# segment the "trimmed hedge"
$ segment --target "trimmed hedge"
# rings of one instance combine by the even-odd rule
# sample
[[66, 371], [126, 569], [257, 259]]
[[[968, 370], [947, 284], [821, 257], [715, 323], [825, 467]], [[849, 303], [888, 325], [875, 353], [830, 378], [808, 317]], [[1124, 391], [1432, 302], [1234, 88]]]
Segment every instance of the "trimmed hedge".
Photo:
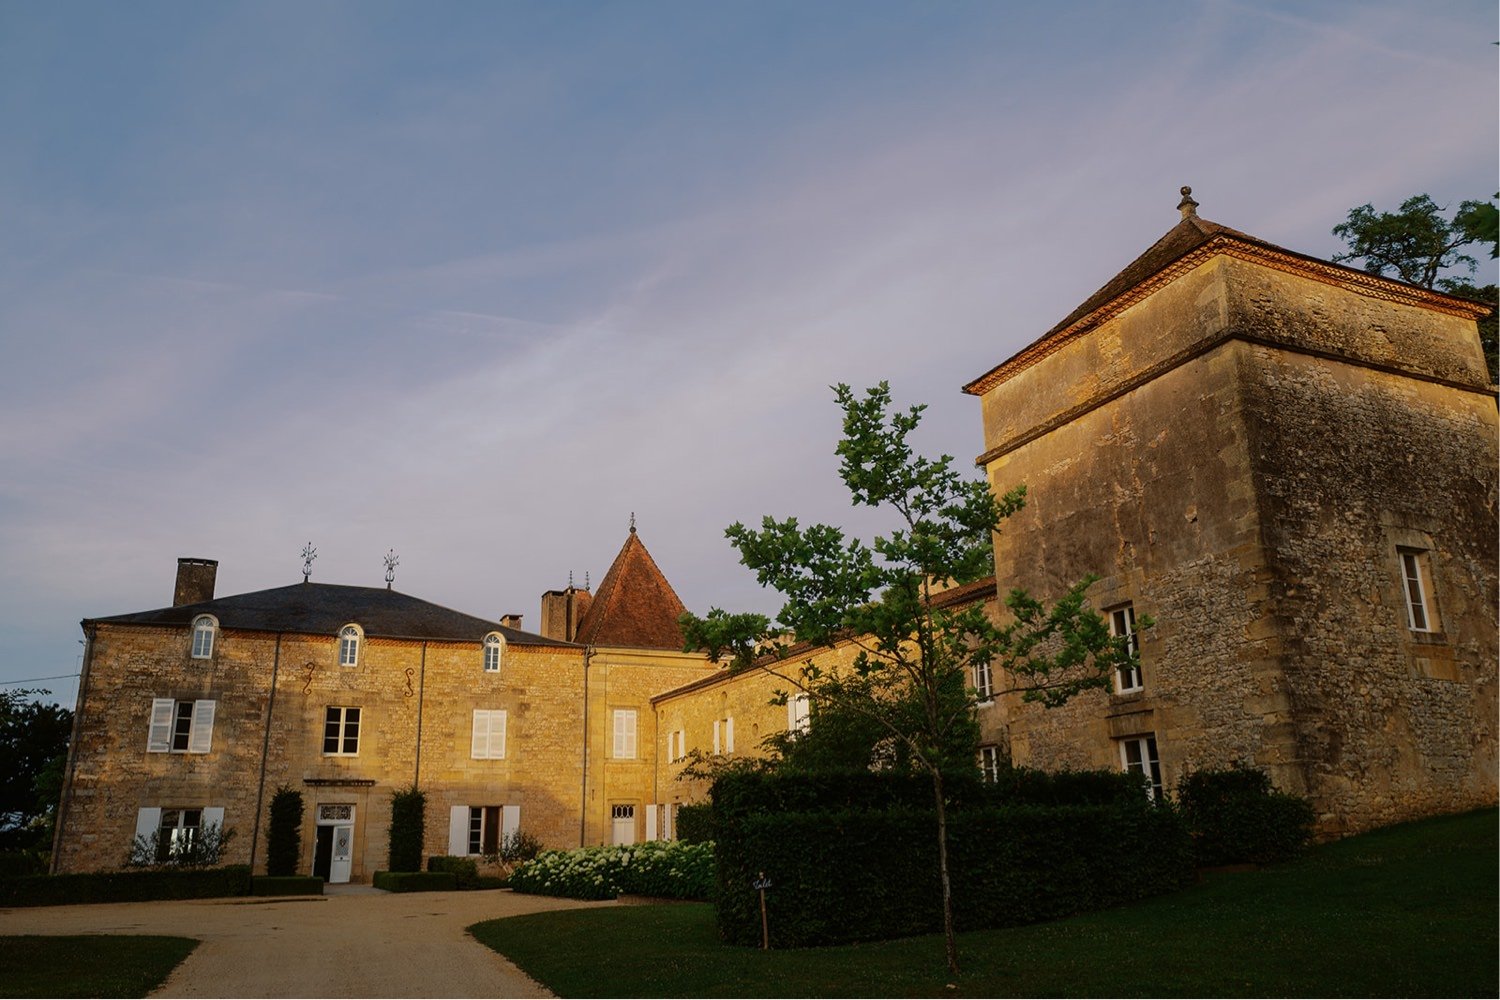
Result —
[[0, 907], [65, 905], [83, 903], [128, 902], [151, 900], [228, 897], [246, 895], [250, 887], [250, 869], [242, 864], [219, 868], [182, 870], [160, 869], [31, 876], [0, 880]]
[[0, 879], [46, 874], [47, 864], [39, 854], [29, 851], [0, 851]]
[[473, 858], [453, 856], [431, 856], [427, 862], [427, 872], [447, 872], [453, 874], [455, 878], [456, 888], [462, 890], [475, 889], [480, 887], [480, 879], [477, 863]]
[[679, 841], [691, 844], [711, 842], [713, 838], [712, 831], [712, 806], [706, 802], [698, 804], [683, 804], [678, 807], [676, 815], [676, 834]]
[[388, 863], [391, 872], [421, 873], [422, 863], [422, 850], [425, 833], [425, 793], [414, 787], [395, 791], [392, 796], [392, 811], [389, 829]]
[[677, 899], [707, 900], [712, 893], [715, 869], [713, 844], [690, 844], [679, 841], [652, 841], [639, 844], [548, 851], [513, 871], [508, 886], [518, 892], [582, 899], [611, 899], [623, 893]]
[[251, 881], [251, 896], [276, 896], [323, 895], [324, 879], [314, 876], [254, 876]]
[[[759, 898], [751, 883], [762, 872], [772, 881], [766, 895], [772, 944], [782, 948], [884, 939], [939, 931], [943, 925], [930, 780], [876, 775], [806, 776], [737, 775], [716, 781], [713, 792], [718, 877], [714, 898], [721, 937], [736, 944], [757, 945], [761, 934]], [[1175, 811], [1155, 806], [1144, 797], [1134, 776], [1087, 772], [1053, 776], [1023, 774], [997, 790], [961, 784], [948, 812], [950, 864], [956, 924], [962, 930], [1007, 926], [1058, 918], [1181, 888], [1195, 878], [1191, 841]], [[767, 803], [804, 804], [801, 811], [773, 810]], [[881, 784], [891, 786], [890, 804], [879, 808]]]
[[373, 887], [391, 892], [449, 891], [457, 889], [455, 877], [452, 872], [400, 872], [378, 871], [373, 874]]
[[270, 803], [267, 836], [267, 853], [266, 866], [268, 875], [275, 877], [291, 877], [296, 875], [301, 855], [301, 828], [304, 811], [302, 792], [284, 784], [276, 790]]
[[1207, 866], [1243, 863], [1265, 864], [1289, 859], [1302, 852], [1310, 837], [1315, 812], [1305, 799], [1275, 791], [1267, 773], [1238, 765], [1226, 770], [1200, 771], [1189, 774], [1180, 782], [1178, 796], [1183, 819], [1194, 838], [1198, 864]]

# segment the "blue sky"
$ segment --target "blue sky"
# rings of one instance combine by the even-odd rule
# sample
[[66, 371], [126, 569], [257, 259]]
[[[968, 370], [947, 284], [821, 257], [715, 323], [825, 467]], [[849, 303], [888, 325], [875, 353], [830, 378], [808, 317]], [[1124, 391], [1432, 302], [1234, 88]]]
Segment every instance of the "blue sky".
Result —
[[892, 380], [898, 399], [930, 403], [923, 446], [968, 460], [982, 450], [978, 405], [957, 388], [1040, 334], [1176, 222], [1177, 186], [1191, 183], [1204, 216], [1299, 251], [1327, 256], [1339, 248], [1329, 230], [1355, 204], [1388, 208], [1422, 190], [1446, 205], [1496, 190], [1496, 16], [1492, 3], [1163, 4], [846, 3], [9, 3], [0, 10], [0, 681], [74, 672], [80, 619], [168, 604], [177, 556], [218, 558], [221, 595], [299, 581], [302, 544], [318, 546], [314, 580], [378, 586], [387, 548], [400, 553], [397, 589], [479, 615], [524, 612], [533, 626], [541, 591], [607, 568], [635, 511], [642, 536], [689, 607], [773, 608], [721, 538], [725, 524], [770, 513], [868, 525], [848, 512], [831, 451], [839, 428], [827, 385]]

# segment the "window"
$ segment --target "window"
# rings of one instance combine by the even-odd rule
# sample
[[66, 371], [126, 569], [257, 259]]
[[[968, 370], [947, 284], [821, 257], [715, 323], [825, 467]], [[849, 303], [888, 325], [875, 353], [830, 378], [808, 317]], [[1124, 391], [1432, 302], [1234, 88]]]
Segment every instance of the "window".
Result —
[[612, 829], [612, 843], [616, 845], [629, 845], [635, 842], [636, 825], [634, 805], [613, 805], [611, 809]]
[[731, 717], [724, 719], [725, 747], [724, 752], [730, 754], [734, 753], [735, 748], [734, 741], [734, 719]]
[[194, 619], [192, 627], [192, 635], [191, 658], [196, 659], [210, 659], [212, 655], [217, 624], [213, 616], [203, 615]]
[[810, 725], [810, 698], [804, 691], [790, 697], [787, 702], [788, 714], [787, 728], [789, 733], [795, 736], [808, 732]]
[[483, 671], [498, 673], [500, 669], [501, 660], [503, 649], [503, 638], [497, 633], [491, 633], [485, 637], [483, 644]]
[[993, 783], [997, 781], [1001, 765], [1000, 748], [994, 745], [987, 745], [979, 747], [979, 761], [984, 780]]
[[685, 731], [679, 729], [668, 734], [668, 753], [669, 761], [674, 762], [684, 759], [686, 755], [685, 744]]
[[201, 809], [163, 809], [157, 835], [156, 848], [156, 860], [163, 864], [173, 857], [181, 857], [199, 837], [203, 826]]
[[357, 666], [362, 633], [359, 627], [351, 624], [341, 628], [339, 635], [339, 664], [343, 667], [352, 667]]
[[1111, 636], [1126, 638], [1125, 647], [1132, 659], [1117, 669], [1115, 679], [1115, 689], [1117, 693], [1126, 693], [1141, 690], [1144, 685], [1139, 660], [1138, 640], [1135, 628], [1135, 618], [1132, 604], [1126, 604], [1108, 611]]
[[520, 805], [465, 805], [451, 805], [447, 853], [454, 856], [497, 854], [507, 838], [519, 832]]
[[1163, 786], [1156, 741], [1153, 733], [1120, 741], [1120, 749], [1122, 768], [1142, 775], [1148, 783], [1148, 795], [1154, 800], [1162, 796]]
[[974, 688], [976, 692], [978, 703], [989, 703], [993, 697], [992, 669], [989, 661], [985, 661], [974, 664], [972, 669]]
[[323, 750], [324, 755], [357, 755], [358, 751], [361, 709], [357, 707], [328, 707], [326, 711]]
[[163, 752], [205, 754], [211, 751], [213, 725], [216, 707], [215, 700], [178, 701], [168, 699], [153, 699], [148, 734], [148, 752]]
[[632, 759], [636, 757], [637, 711], [631, 709], [616, 709], [613, 713], [613, 758]]
[[475, 709], [473, 713], [473, 724], [471, 744], [471, 755], [473, 759], [503, 759], [505, 755], [505, 745], [507, 718], [505, 710], [489, 710]]
[[498, 853], [501, 823], [500, 816], [501, 810], [499, 806], [473, 806], [469, 810], [468, 847], [467, 853], [471, 855], [492, 855]]
[[1409, 628], [1414, 631], [1429, 632], [1440, 631], [1435, 604], [1432, 599], [1432, 580], [1430, 552], [1426, 550], [1402, 548], [1397, 550], [1400, 557], [1402, 580]]

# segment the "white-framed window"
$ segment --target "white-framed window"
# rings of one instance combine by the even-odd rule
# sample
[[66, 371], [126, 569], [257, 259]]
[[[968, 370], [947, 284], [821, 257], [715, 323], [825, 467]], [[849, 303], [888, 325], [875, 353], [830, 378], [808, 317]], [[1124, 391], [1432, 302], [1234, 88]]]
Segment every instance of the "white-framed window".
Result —
[[483, 670], [487, 672], [496, 673], [500, 672], [504, 645], [503, 637], [496, 633], [490, 633], [483, 640]]
[[500, 806], [472, 806], [469, 810], [469, 829], [467, 851], [468, 855], [496, 854], [499, 848]]
[[993, 700], [993, 681], [992, 668], [989, 661], [984, 661], [973, 664], [972, 669], [972, 677], [977, 701], [982, 704], [987, 704]]
[[984, 745], [979, 748], [979, 761], [983, 777], [986, 782], [997, 782], [1001, 764], [1000, 748], [995, 745]]
[[619, 759], [632, 759], [636, 758], [637, 742], [637, 711], [633, 709], [614, 709], [613, 714], [613, 734], [612, 757]]
[[1432, 573], [1430, 551], [1410, 548], [1398, 548], [1408, 624], [1411, 631], [1428, 632], [1441, 631], [1436, 607], [1432, 597]]
[[210, 615], [200, 615], [193, 620], [192, 629], [191, 659], [212, 659], [217, 623], [214, 617]]
[[182, 701], [166, 698], [153, 699], [148, 732], [148, 752], [207, 754], [212, 749], [212, 733], [217, 701], [203, 699], [191, 701]]
[[330, 706], [326, 708], [323, 747], [323, 755], [353, 756], [358, 754], [361, 711], [360, 707]]
[[1163, 793], [1163, 785], [1156, 740], [1153, 733], [1119, 740], [1121, 764], [1123, 770], [1138, 773], [1146, 779], [1148, 794], [1154, 801]]
[[476, 759], [503, 759], [505, 755], [505, 746], [507, 722], [506, 710], [494, 710], [474, 709], [473, 714], [473, 724], [471, 742], [471, 758]]
[[810, 728], [810, 696], [804, 692], [800, 692], [789, 697], [787, 703], [788, 714], [787, 731], [795, 737], [808, 732]]
[[635, 808], [633, 804], [616, 804], [611, 806], [612, 833], [611, 842], [616, 845], [625, 845], [634, 844], [636, 837], [636, 829]]
[[678, 762], [686, 757], [685, 741], [685, 731], [680, 729], [668, 733], [668, 757], [670, 762]]
[[339, 636], [339, 666], [344, 667], [357, 667], [362, 637], [362, 631], [358, 625], [350, 624], [340, 629]]
[[453, 805], [450, 809], [448, 852], [452, 856], [475, 855], [491, 855], [497, 853], [506, 838], [519, 831], [520, 805]]
[[1127, 604], [1108, 610], [1110, 632], [1113, 637], [1123, 637], [1131, 660], [1117, 668], [1115, 676], [1115, 689], [1117, 693], [1127, 693], [1142, 690], [1143, 680], [1139, 659], [1138, 637], [1135, 628], [1135, 617], [1132, 604]]
[[203, 825], [202, 819], [203, 809], [164, 809], [162, 809], [161, 820], [158, 830], [157, 849], [157, 862], [166, 862], [170, 856], [186, 851], [200, 835]]

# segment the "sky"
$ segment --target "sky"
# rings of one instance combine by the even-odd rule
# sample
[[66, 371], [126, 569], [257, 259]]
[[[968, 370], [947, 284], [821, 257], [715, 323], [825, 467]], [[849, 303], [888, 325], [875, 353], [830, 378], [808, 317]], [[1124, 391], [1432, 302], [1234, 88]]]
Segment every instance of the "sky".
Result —
[[534, 629], [542, 591], [603, 576], [635, 517], [641, 537], [689, 609], [777, 610], [723, 538], [724, 526], [773, 514], [873, 530], [879, 523], [848, 506], [833, 453], [840, 422], [829, 386], [890, 381], [898, 402], [929, 404], [916, 443], [968, 467], [983, 449], [978, 401], [959, 388], [1035, 339], [1178, 221], [1179, 186], [1191, 184], [1203, 217], [1317, 257], [1342, 249], [1329, 231], [1356, 204], [1386, 209], [1421, 191], [1450, 206], [1497, 189], [1496, 11], [1492, 2], [1190, 3], [817, 2], [39, 3], [0, 0], [0, 685], [23, 681], [71, 704], [82, 647], [79, 620], [170, 605], [177, 557], [217, 558], [219, 596], [299, 582], [303, 544], [315, 545], [314, 581], [382, 586], [386, 552], [398, 554], [395, 589], [488, 619], [516, 611]]

